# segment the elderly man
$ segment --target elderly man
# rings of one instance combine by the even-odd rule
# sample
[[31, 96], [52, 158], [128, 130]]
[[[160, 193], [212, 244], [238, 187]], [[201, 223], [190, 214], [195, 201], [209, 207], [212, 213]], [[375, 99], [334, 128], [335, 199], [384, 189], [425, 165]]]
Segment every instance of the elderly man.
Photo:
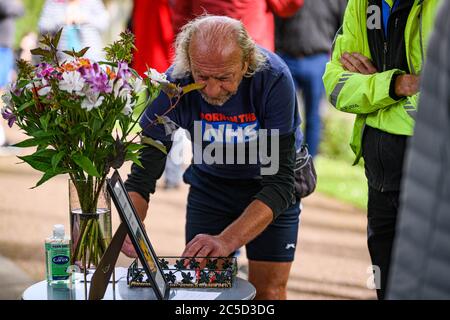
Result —
[[[182, 256], [228, 256], [245, 244], [249, 261], [249, 280], [257, 288], [257, 299], [285, 299], [287, 282], [295, 251], [299, 223], [300, 203], [294, 195], [294, 179], [295, 147], [301, 143], [300, 131], [296, 130], [300, 123], [293, 81], [287, 67], [278, 56], [255, 45], [240, 21], [224, 16], [202, 16], [184, 26], [176, 40], [176, 55], [174, 65], [166, 72], [169, 80], [184, 85], [194, 81], [206, 85], [203, 89], [184, 96], [176, 107], [166, 115], [180, 127], [187, 129], [191, 136], [194, 150], [193, 162], [184, 174], [184, 179], [190, 186], [187, 205], [186, 246]], [[156, 180], [161, 176], [166, 156], [156, 148], [149, 146], [142, 150], [141, 159], [144, 169], [134, 165], [125, 184], [140, 217], [144, 220], [148, 208], [149, 194], [154, 192]], [[162, 125], [148, 127], [148, 122], [167, 110], [170, 102], [165, 95], [161, 95], [147, 110], [141, 122], [145, 135], [161, 142], [170, 150], [171, 142]], [[259, 155], [264, 146], [270, 146], [272, 162], [268, 164], [266, 156], [252, 162], [253, 146], [260, 144]], [[124, 242], [123, 251], [130, 256], [134, 253], [128, 242]], [[229, 157], [230, 149], [237, 149], [236, 153]], [[221, 152], [227, 153], [226, 159], [220, 159]], [[263, 172], [268, 166], [276, 169]], [[195, 153], [200, 149], [200, 161]], [[207, 155], [212, 146], [215, 151]], [[262, 134], [263, 129], [268, 130], [266, 135]], [[242, 157], [242, 150], [246, 151], [246, 156]]]

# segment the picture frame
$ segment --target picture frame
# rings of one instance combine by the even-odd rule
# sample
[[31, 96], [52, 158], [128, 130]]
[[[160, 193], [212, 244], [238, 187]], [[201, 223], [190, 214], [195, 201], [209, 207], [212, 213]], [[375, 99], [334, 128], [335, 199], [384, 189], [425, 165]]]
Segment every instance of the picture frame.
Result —
[[169, 296], [170, 288], [162, 270], [158, 262], [158, 260], [144, 227], [129, 197], [119, 173], [116, 169], [110, 179], [107, 179], [107, 188], [112, 198], [121, 219], [127, 228], [127, 232], [135, 249], [139, 259], [145, 271], [149, 277], [152, 287], [158, 300], [167, 300]]

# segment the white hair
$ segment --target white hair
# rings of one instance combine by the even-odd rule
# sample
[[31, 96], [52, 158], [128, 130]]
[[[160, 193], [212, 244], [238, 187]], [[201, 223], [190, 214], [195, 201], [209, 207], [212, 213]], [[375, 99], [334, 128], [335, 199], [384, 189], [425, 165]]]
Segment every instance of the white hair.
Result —
[[226, 41], [236, 41], [242, 51], [243, 61], [247, 61], [249, 65], [244, 77], [251, 77], [257, 72], [263, 70], [267, 65], [267, 58], [257, 46], [253, 40], [249, 35], [241, 21], [224, 16], [202, 15], [184, 25], [177, 36], [175, 44], [175, 49], [174, 68], [171, 75], [175, 79], [180, 79], [189, 76], [191, 73], [189, 54], [189, 47], [194, 34], [204, 41], [209, 44], [214, 44], [218, 43], [218, 39], [222, 39]]

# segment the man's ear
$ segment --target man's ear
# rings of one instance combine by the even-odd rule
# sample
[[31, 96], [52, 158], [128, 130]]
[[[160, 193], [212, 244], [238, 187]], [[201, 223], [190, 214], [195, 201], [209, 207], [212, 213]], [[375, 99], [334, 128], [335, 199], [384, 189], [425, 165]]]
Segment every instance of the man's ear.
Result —
[[249, 66], [249, 62], [248, 61], [244, 61], [243, 63], [243, 67], [242, 70], [243, 74], [246, 74], [248, 70]]

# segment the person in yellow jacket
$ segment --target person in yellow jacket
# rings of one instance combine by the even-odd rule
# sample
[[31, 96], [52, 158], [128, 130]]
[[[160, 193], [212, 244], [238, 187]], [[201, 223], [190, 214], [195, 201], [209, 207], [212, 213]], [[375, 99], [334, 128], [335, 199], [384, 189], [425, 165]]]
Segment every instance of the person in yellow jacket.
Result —
[[328, 99], [335, 108], [344, 112], [357, 114], [350, 145], [356, 156], [354, 165], [363, 157], [365, 162], [365, 170], [368, 183], [368, 246], [373, 266], [378, 299], [384, 299], [397, 216], [404, 154], [407, 140], [413, 133], [420, 83], [419, 79], [427, 49], [428, 38], [433, 27], [434, 19], [440, 0], [349, 0], [342, 27], [335, 40], [331, 60], [327, 65], [323, 79]]

